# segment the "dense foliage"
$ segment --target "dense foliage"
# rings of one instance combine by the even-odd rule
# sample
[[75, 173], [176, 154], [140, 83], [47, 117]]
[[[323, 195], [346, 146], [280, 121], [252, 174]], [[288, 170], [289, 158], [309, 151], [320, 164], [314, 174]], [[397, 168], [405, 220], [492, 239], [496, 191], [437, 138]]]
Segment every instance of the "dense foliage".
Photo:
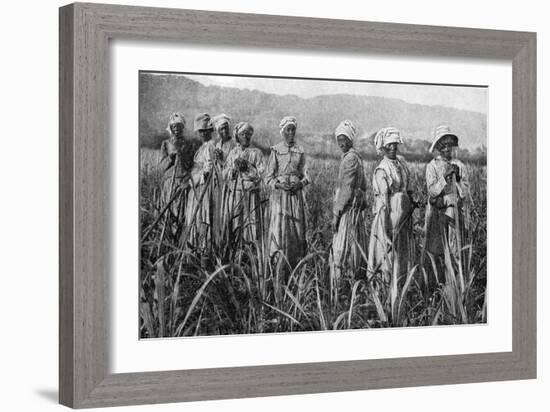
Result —
[[[140, 176], [140, 219], [142, 240], [140, 250], [140, 337], [151, 337], [259, 333], [287, 331], [315, 331], [337, 329], [431, 325], [486, 322], [486, 166], [468, 163], [472, 194], [468, 230], [462, 251], [467, 255], [460, 274], [451, 268], [446, 275], [439, 274], [445, 281], [436, 288], [428, 288], [425, 268], [419, 264], [424, 240], [424, 206], [414, 212], [413, 218], [416, 258], [410, 265], [409, 274], [397, 285], [384, 284], [381, 276], [359, 277], [347, 272], [340, 283], [331, 281], [328, 260], [332, 234], [330, 226], [332, 201], [338, 166], [336, 158], [310, 158], [309, 173], [313, 183], [306, 189], [308, 254], [292, 272], [286, 284], [281, 286], [278, 269], [271, 266], [267, 252], [267, 236], [258, 244], [225, 244], [215, 235], [214, 265], [207, 270], [184, 245], [181, 238], [172, 237], [169, 222], [159, 218], [161, 172], [157, 169], [158, 151], [142, 148]], [[412, 161], [410, 165], [416, 200], [425, 205], [427, 199], [424, 175], [425, 163]], [[376, 161], [364, 161], [368, 180], [368, 202], [372, 204], [371, 176]], [[368, 208], [364, 230], [369, 234], [373, 216]], [[263, 188], [265, 204], [265, 228], [268, 220], [268, 190]], [[389, 292], [390, 288], [399, 289], [393, 299]], [[148, 230], [155, 221], [161, 221], [153, 230]]]

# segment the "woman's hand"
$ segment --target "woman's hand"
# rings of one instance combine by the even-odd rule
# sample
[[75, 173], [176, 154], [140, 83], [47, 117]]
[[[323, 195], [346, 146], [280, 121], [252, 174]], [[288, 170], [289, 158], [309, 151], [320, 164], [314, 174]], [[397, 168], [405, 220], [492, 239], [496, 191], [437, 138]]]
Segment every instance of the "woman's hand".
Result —
[[454, 164], [452, 166], [456, 181], [456, 182], [460, 182], [461, 178], [460, 173], [460, 169], [458, 165]]
[[459, 166], [455, 164], [451, 164], [447, 170], [447, 172], [445, 176], [445, 179], [447, 183], [452, 183], [452, 177], [454, 174], [455, 178], [455, 179], [458, 183], [460, 180], [460, 171]]
[[412, 210], [413, 209], [415, 209], [420, 208], [420, 204], [417, 200], [416, 202], [413, 195], [413, 191], [410, 190], [406, 192], [409, 198]]
[[245, 159], [241, 158], [236, 158], [234, 164], [235, 162], [235, 167], [241, 172], [247, 172], [248, 170], [248, 163]]
[[295, 194], [295, 193], [299, 191], [303, 188], [303, 184], [301, 181], [297, 181], [299, 182], [293, 183], [290, 187], [290, 191]]
[[286, 183], [276, 182], [275, 184], [275, 188], [280, 190], [289, 191], [291, 190], [291, 187]]
[[248, 170], [248, 163], [244, 160], [243, 160], [240, 162], [239, 169], [241, 172], [247, 172]]

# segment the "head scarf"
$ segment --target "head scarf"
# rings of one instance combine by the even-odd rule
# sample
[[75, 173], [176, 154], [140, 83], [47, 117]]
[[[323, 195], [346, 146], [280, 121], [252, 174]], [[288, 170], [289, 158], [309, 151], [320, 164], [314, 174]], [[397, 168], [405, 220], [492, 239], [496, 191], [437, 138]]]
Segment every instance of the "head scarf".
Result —
[[440, 125], [434, 129], [432, 145], [431, 145], [429, 150], [433, 153], [433, 152], [437, 147], [437, 145], [441, 139], [447, 136], [454, 138], [454, 146], [458, 146], [458, 137], [453, 133], [451, 131], [450, 127], [447, 125]]
[[290, 116], [285, 116], [281, 121], [279, 125], [281, 136], [283, 133], [283, 132], [288, 126], [293, 125], [297, 128], [297, 121], [296, 117]]
[[343, 135], [345, 136], [353, 143], [355, 137], [357, 133], [357, 131], [355, 127], [351, 121], [349, 120], [344, 120], [336, 127], [335, 132], [335, 136], [336, 140], [339, 135]]
[[379, 130], [375, 136], [374, 143], [376, 150], [378, 154], [382, 154], [384, 147], [392, 143], [396, 143], [401, 144], [403, 143], [399, 130], [393, 127], [387, 127]]
[[196, 116], [194, 120], [194, 131], [205, 130], [213, 129], [212, 121], [209, 114], [205, 113]]
[[224, 126], [225, 124], [229, 125], [231, 119], [225, 114], [220, 114], [212, 118], [213, 125], [217, 132], [222, 126]]
[[174, 124], [181, 123], [185, 128], [185, 120], [183, 116], [181, 114], [177, 113], [172, 113], [170, 116], [167, 128], [167, 130], [171, 135], [172, 133], [171, 129], [170, 127]]
[[238, 139], [238, 133], [241, 131], [248, 129], [253, 133], [254, 131], [254, 129], [252, 125], [248, 122], [239, 122], [235, 127], [234, 131], [235, 133], [235, 138]]

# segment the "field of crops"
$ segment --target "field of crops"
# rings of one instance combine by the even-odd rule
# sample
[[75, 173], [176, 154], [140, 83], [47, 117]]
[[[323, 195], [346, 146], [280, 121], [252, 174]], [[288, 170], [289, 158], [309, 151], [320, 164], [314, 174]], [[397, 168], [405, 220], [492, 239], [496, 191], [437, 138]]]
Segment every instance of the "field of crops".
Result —
[[[338, 170], [338, 159], [308, 159], [309, 174], [312, 181], [305, 193], [307, 201], [307, 233], [308, 253], [291, 273], [286, 284], [281, 285], [278, 271], [272, 266], [267, 251], [267, 233], [259, 244], [224, 245], [219, 234], [214, 233], [214, 266], [206, 270], [192, 253], [181, 245], [180, 239], [171, 235], [174, 229], [161, 215], [160, 192], [161, 172], [156, 168], [159, 152], [151, 149], [141, 149], [140, 188], [140, 220], [142, 241], [140, 247], [140, 334], [141, 338], [154, 337], [237, 334], [333, 330], [355, 328], [422, 326], [442, 324], [486, 323], [486, 166], [467, 164], [471, 190], [467, 232], [463, 244], [464, 259], [462, 271], [448, 270], [438, 275], [444, 281], [437, 287], [428, 287], [427, 270], [434, 270], [429, 259], [423, 263], [431, 268], [420, 266], [424, 234], [424, 206], [427, 200], [424, 176], [425, 163], [410, 163], [413, 191], [421, 207], [414, 212], [413, 221], [416, 257], [407, 276], [396, 285], [384, 284], [380, 277], [358, 278], [352, 273], [345, 274], [339, 284], [330, 281], [329, 253], [332, 236], [331, 217], [332, 202]], [[364, 161], [368, 184], [368, 203], [372, 204], [372, 174], [376, 161]], [[369, 235], [373, 215], [367, 207], [365, 230]], [[264, 188], [266, 228], [268, 220], [268, 191]], [[389, 294], [390, 287], [397, 287], [397, 294]]]

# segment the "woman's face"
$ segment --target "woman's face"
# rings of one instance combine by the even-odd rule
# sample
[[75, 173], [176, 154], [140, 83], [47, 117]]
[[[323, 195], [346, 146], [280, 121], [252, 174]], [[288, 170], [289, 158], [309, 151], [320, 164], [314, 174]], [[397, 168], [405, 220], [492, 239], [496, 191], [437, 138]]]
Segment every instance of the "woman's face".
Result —
[[455, 142], [453, 138], [449, 136], [446, 136], [441, 139], [438, 143], [438, 150], [442, 157], [447, 160], [451, 160], [452, 156], [453, 148], [455, 146]]
[[218, 134], [223, 142], [224, 142], [230, 139], [231, 135], [230, 134], [229, 124], [225, 123], [218, 129]]
[[290, 146], [294, 144], [295, 140], [296, 126], [292, 124], [290, 124], [283, 129], [283, 133], [282, 133], [286, 143]]
[[239, 144], [243, 147], [249, 147], [251, 139], [253, 135], [253, 131], [249, 128], [245, 128], [245, 129], [239, 131], [237, 135], [237, 140], [238, 138]]
[[352, 146], [352, 142], [351, 141], [347, 136], [343, 135], [338, 135], [337, 138], [337, 143], [339, 147], [343, 153], [347, 153]]
[[207, 142], [207, 141], [211, 140], [212, 134], [212, 129], [202, 129], [198, 131], [198, 133], [203, 142]]
[[177, 138], [179, 138], [183, 137], [184, 126], [183, 124], [178, 122], [179, 123], [174, 123], [170, 125], [170, 129], [173, 135]]
[[398, 147], [398, 143], [394, 142], [390, 143], [385, 146], [384, 147], [385, 156], [390, 159], [394, 161], [397, 157]]

